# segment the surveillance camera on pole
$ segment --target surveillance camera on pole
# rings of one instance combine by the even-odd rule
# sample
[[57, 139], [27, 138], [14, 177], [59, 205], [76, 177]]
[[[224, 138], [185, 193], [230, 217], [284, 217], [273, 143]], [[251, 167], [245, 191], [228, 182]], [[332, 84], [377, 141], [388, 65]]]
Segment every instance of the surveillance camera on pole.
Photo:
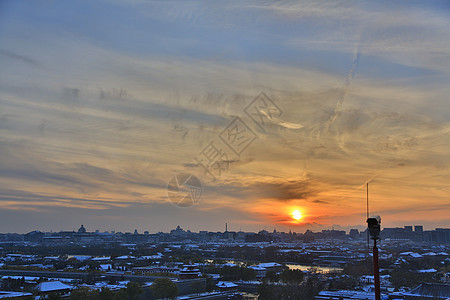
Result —
[[380, 219], [380, 216], [374, 216], [372, 217], [367, 219], [369, 233], [371, 238], [374, 240], [376, 240], [380, 239], [381, 217]]

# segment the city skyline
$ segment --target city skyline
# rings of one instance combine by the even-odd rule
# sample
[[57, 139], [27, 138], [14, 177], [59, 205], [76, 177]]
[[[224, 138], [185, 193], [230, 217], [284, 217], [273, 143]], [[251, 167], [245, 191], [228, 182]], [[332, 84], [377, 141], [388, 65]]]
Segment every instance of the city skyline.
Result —
[[[0, 241], [5, 245], [20, 245], [29, 246], [29, 242], [46, 245], [70, 245], [74, 243], [82, 243], [94, 245], [126, 245], [134, 247], [138, 244], [153, 244], [154, 248], [156, 244], [173, 243], [180, 243], [184, 244], [195, 243], [249, 243], [255, 245], [255, 243], [308, 243], [319, 241], [332, 244], [339, 241], [369, 242], [367, 229], [361, 230], [354, 228], [346, 231], [333, 228], [319, 231], [312, 231], [308, 229], [304, 232], [268, 230], [264, 229], [257, 232], [228, 230], [227, 225], [224, 230], [217, 231], [205, 230], [193, 231], [184, 229], [179, 226], [168, 231], [151, 232], [147, 230], [140, 233], [137, 229], [125, 232], [119, 231], [110, 231], [90, 230], [82, 224], [78, 229], [53, 231], [45, 232], [35, 230], [25, 233], [0, 233]], [[436, 228], [432, 230], [428, 230], [421, 225], [406, 225], [402, 227], [384, 228], [380, 231], [380, 239], [387, 244], [394, 243], [409, 242], [423, 244], [445, 245], [450, 243], [450, 228]]]
[[[137, 1], [99, 1], [45, 2], [3, 1], [0, 5], [0, 225], [1, 232], [64, 229], [80, 225], [101, 230], [132, 231], [165, 231], [177, 225], [189, 230], [221, 230], [226, 222], [235, 230], [257, 231], [265, 227], [285, 231], [366, 228], [366, 185], [369, 181], [370, 214], [382, 216], [382, 228], [422, 224], [426, 229], [449, 227], [450, 200], [450, 106], [448, 101], [450, 72], [450, 24], [448, 3], [441, 1], [394, 3], [390, 1], [270, 3], [231, 1], [171, 1]], [[197, 178], [194, 184], [177, 186], [181, 178]], [[177, 203], [185, 196], [189, 203]]]
[[[241, 226], [225, 223], [222, 229], [215, 230], [206, 228], [201, 228], [197, 230], [193, 230], [179, 225], [175, 225], [164, 230], [153, 230], [150, 228], [140, 228], [142, 229], [135, 228], [124, 230], [117, 230], [113, 227], [107, 229], [104, 225], [100, 228], [92, 228], [85, 224], [81, 224], [76, 226], [72, 226], [72, 228], [55, 228], [48, 230], [42, 230], [38, 228], [35, 228], [28, 231], [18, 232], [0, 232], [0, 234], [16, 233], [20, 234], [24, 234], [35, 231], [54, 233], [63, 232], [71, 232], [69, 231], [77, 232], [82, 227], [89, 233], [134, 233], [143, 234], [147, 232], [151, 234], [162, 233], [170, 233], [171, 231], [180, 229], [186, 232], [198, 233], [201, 232], [235, 232], [256, 233], [264, 231], [271, 233], [275, 232], [280, 233], [288, 233], [290, 232], [299, 234], [303, 234], [308, 231], [319, 233], [323, 231], [345, 231], [348, 235], [351, 230], [357, 229], [358, 231], [363, 232], [368, 228], [366, 227], [357, 225], [355, 226], [348, 226], [344, 227], [337, 225], [330, 226], [329, 228], [324, 228], [313, 230], [309, 228], [304, 228], [306, 229], [296, 231], [290, 228], [286, 231], [279, 228], [265, 226], [257, 230], [246, 230]], [[431, 231], [439, 229], [450, 229], [450, 228], [444, 227], [428, 228], [420, 224], [413, 224], [409, 223], [408, 225], [404, 225], [392, 227], [381, 227], [381, 230], [388, 229], [396, 229], [409, 230], [408, 228], [415, 232], [418, 230], [421, 231]]]

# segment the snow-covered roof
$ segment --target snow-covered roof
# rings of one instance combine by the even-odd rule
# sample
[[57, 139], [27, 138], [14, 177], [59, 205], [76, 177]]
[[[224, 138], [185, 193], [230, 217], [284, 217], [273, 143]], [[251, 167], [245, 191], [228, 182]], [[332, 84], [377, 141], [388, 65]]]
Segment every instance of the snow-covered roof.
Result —
[[270, 263], [261, 263], [257, 265], [259, 267], [266, 268], [281, 267], [282, 265], [278, 263], [272, 262], [268, 262]]
[[101, 261], [110, 260], [110, 257], [95, 257], [91, 259], [94, 261]]
[[417, 253], [413, 252], [404, 252], [399, 254], [402, 256], [410, 256], [414, 258], [419, 258], [423, 257], [423, 256]]
[[15, 297], [21, 297], [30, 296], [34, 295], [32, 293], [22, 292], [16, 292], [4, 291], [0, 291], [0, 299], [7, 298], [9, 299]]
[[97, 287], [104, 287], [108, 286], [108, 283], [106, 282], [100, 281], [102, 282], [96, 282], [94, 285]]
[[126, 280], [124, 281], [119, 281], [117, 285], [121, 287], [126, 287], [127, 285], [130, 281]]
[[429, 269], [425, 269], [416, 271], [419, 273], [433, 273], [437, 272], [437, 270], [433, 268]]
[[216, 286], [220, 288], [231, 288], [239, 286], [231, 282], [227, 281], [219, 281], [217, 285]]
[[159, 253], [157, 255], [143, 256], [140, 257], [140, 259], [161, 259], [163, 256], [163, 254]]
[[423, 256], [417, 253], [411, 253], [410, 256], [414, 258], [419, 258], [423, 257]]
[[338, 291], [323, 291], [319, 292], [320, 297], [321, 296], [332, 297], [343, 297], [355, 299], [365, 299], [370, 300], [375, 299], [375, 294], [371, 292], [354, 291], [350, 290], [340, 290]]
[[45, 282], [40, 282], [42, 283], [38, 284], [37, 289], [41, 292], [45, 292], [56, 291], [60, 290], [73, 289], [73, 287], [69, 285], [67, 285], [59, 281], [49, 281]]
[[[363, 275], [359, 277], [362, 279], [374, 279], [374, 276], [372, 275]], [[380, 278], [390, 278], [390, 275], [386, 274], [387, 275], [380, 275]]]
[[92, 258], [92, 256], [80, 255], [74, 255], [69, 258], [71, 258], [75, 259], [79, 261], [82, 261], [87, 260]]
[[191, 268], [185, 267], [180, 270], [182, 272], [199, 272], [199, 269], [197, 268]]
[[301, 249], [281, 249], [279, 250], [278, 251], [278, 252], [283, 253], [296, 252], [301, 253], [305, 251]]
[[44, 259], [53, 260], [57, 260], [61, 259], [57, 256], [47, 256], [45, 257], [44, 258]]
[[255, 270], [266, 270], [266, 268], [258, 266], [249, 266], [248, 268]]
[[226, 263], [221, 266], [224, 266], [233, 267], [238, 266], [236, 264], [232, 263]]
[[105, 270], [112, 269], [112, 265], [110, 264], [100, 264], [99, 266], [101, 270]]
[[128, 259], [135, 259], [136, 257], [129, 255], [126, 255], [122, 256], [116, 257], [116, 259], [121, 259], [119, 260]]

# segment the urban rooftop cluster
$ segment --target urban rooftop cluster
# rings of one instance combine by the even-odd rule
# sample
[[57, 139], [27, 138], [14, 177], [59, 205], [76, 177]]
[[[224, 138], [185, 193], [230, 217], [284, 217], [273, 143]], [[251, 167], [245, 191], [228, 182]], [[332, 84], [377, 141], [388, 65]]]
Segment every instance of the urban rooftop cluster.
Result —
[[[207, 296], [211, 299], [239, 299], [257, 297], [261, 299], [275, 299], [273, 295], [305, 295], [303, 299], [334, 299], [373, 299], [374, 280], [371, 254], [367, 242], [367, 233], [353, 229], [348, 232], [338, 230], [308, 231], [304, 233], [268, 231], [264, 230], [257, 233], [245, 232], [190, 232], [178, 227], [167, 233], [151, 233], [90, 232], [83, 225], [76, 231], [45, 232], [35, 231], [24, 234], [0, 234], [0, 297], [39, 299], [53, 297], [76, 299], [81, 292], [89, 294], [96, 299], [105, 293], [111, 293], [117, 300], [137, 292], [135, 299], [155, 299], [161, 295], [175, 295], [182, 299], [194, 299]], [[395, 299], [420, 299], [415, 297], [427, 295], [439, 300], [450, 296], [450, 256], [449, 229], [444, 228], [426, 231], [420, 226], [399, 228], [386, 228], [381, 232], [382, 237], [379, 250], [381, 289], [384, 298]], [[172, 290], [168, 289], [167, 281], [172, 284]]]

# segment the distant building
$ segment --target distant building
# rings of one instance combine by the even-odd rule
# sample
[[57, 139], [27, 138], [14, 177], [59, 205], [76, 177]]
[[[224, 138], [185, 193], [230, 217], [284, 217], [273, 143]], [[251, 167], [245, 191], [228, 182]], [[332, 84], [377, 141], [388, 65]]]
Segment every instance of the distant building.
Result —
[[235, 241], [238, 242], [245, 242], [245, 233], [241, 231], [240, 231], [236, 234]]
[[408, 292], [402, 293], [401, 292], [395, 293], [391, 296], [395, 296], [395, 299], [406, 299], [411, 300], [415, 299], [419, 300], [426, 299], [433, 299], [437, 300], [442, 299], [450, 299], [450, 284], [426, 283], [422, 283], [417, 287]]
[[312, 242], [314, 242], [315, 241], [315, 237], [313, 232], [312, 231], [308, 229], [304, 234], [303, 237], [303, 241], [307, 243]]
[[73, 288], [72, 286], [68, 285], [65, 284], [59, 281], [47, 281], [45, 282], [41, 282], [41, 283], [37, 285], [36, 290], [41, 294], [48, 294], [53, 293], [64, 294], [70, 292]]
[[415, 226], [414, 227], [414, 231], [419, 233], [423, 233], [423, 226], [421, 225], [417, 225]]
[[252, 269], [255, 271], [256, 277], [257, 279], [261, 279], [265, 277], [266, 275], [266, 273], [267, 269], [263, 267], [255, 266], [250, 266], [247, 268]]
[[24, 235], [24, 239], [25, 241], [34, 242], [42, 242], [42, 238], [46, 235], [42, 232], [40, 231], [33, 231]]
[[179, 274], [181, 270], [177, 267], [157, 266], [149, 266], [147, 267], [136, 267], [132, 269], [133, 274], [135, 274], [147, 276], [159, 273], [168, 274]]
[[0, 291], [0, 299], [28, 299], [28, 297], [32, 297], [33, 295], [32, 293], [24, 292], [18, 292], [4, 291]]
[[261, 263], [256, 266], [262, 268], [266, 269], [266, 271], [272, 270], [278, 273], [283, 271], [284, 267], [283, 265], [275, 262], [269, 262], [265, 263]]
[[413, 231], [413, 227], [411, 226], [404, 226], [404, 231], [407, 232], [412, 232]]
[[86, 230], [82, 224], [81, 226], [78, 230], [77, 233], [86, 233]]
[[238, 286], [232, 282], [224, 281], [219, 281], [217, 285], [216, 285], [220, 291], [224, 292], [225, 291], [236, 291]]
[[226, 240], [230, 240], [228, 241], [234, 240], [234, 235], [237, 233], [228, 231], [224, 233], [224, 239]]
[[334, 230], [322, 230], [322, 238], [341, 238], [346, 236], [346, 231], [336, 230], [332, 229]]
[[179, 278], [182, 279], [195, 279], [201, 277], [202, 274], [201, 273], [197, 266], [193, 265], [184, 265], [182, 269], [179, 272]]
[[359, 230], [357, 229], [350, 229], [349, 234], [350, 237], [353, 238], [358, 238], [359, 236]]
[[173, 237], [178, 238], [183, 238], [187, 236], [187, 232], [183, 230], [180, 226], [177, 226], [176, 229], [170, 231], [170, 235]]
[[381, 235], [383, 239], [407, 239], [407, 234], [406, 236], [404, 228], [400, 228], [398, 227], [396, 228], [384, 228], [382, 231]]
[[375, 296], [373, 292], [354, 291], [350, 290], [342, 290], [338, 291], [321, 291], [316, 297], [315, 295], [315, 300], [326, 300], [324, 299], [335, 300], [337, 299], [342, 300], [371, 300], [375, 299]]

